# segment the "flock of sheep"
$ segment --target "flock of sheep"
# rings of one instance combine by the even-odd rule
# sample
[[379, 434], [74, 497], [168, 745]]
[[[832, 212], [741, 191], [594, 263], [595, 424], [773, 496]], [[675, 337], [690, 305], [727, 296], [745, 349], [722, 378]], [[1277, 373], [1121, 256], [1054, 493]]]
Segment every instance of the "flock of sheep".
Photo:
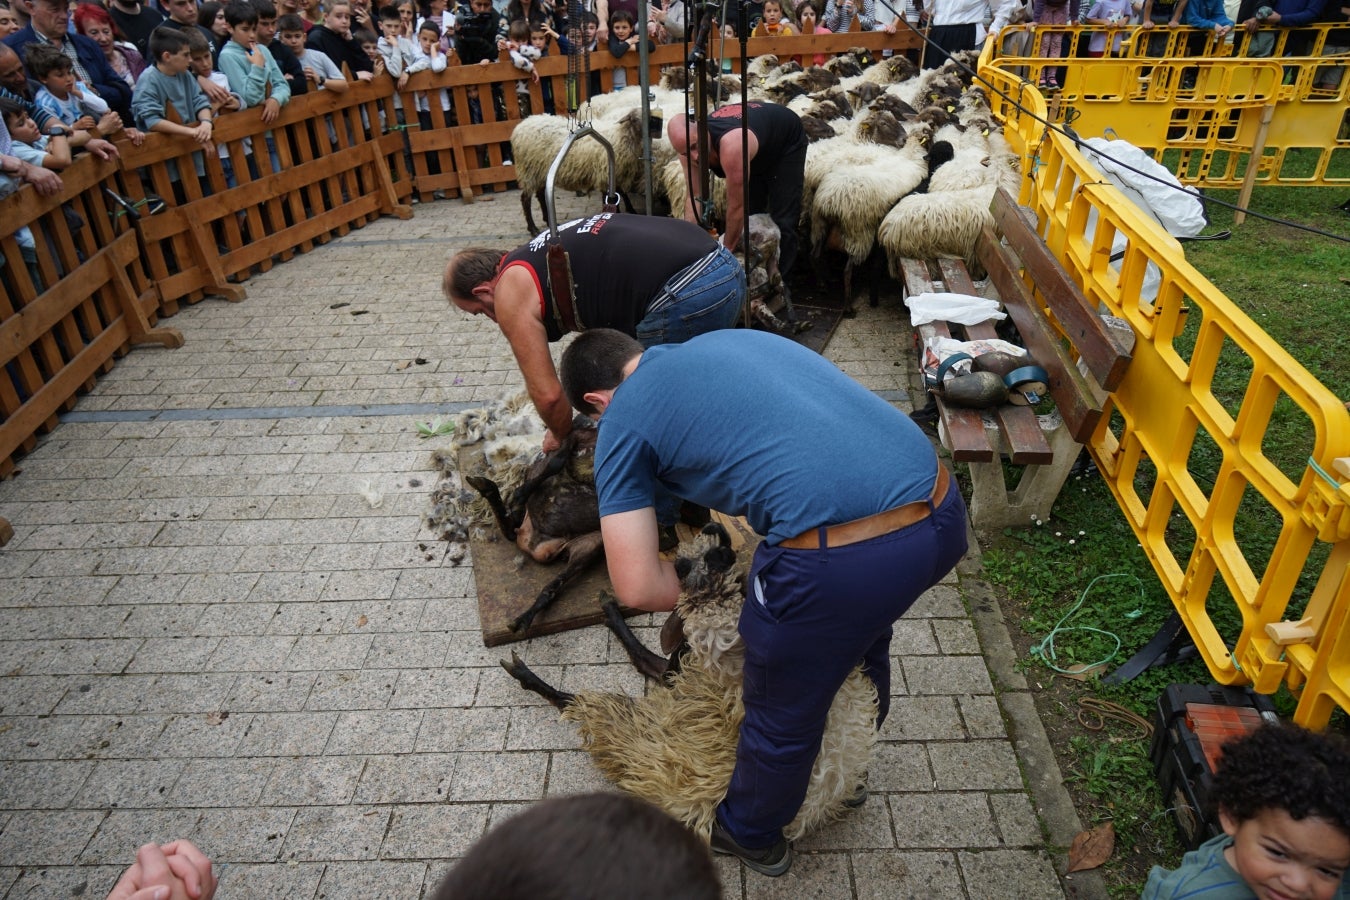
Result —
[[[831, 59], [823, 68], [783, 62], [771, 55], [757, 57], [748, 68], [748, 98], [784, 104], [799, 114], [811, 143], [805, 167], [802, 228], [810, 235], [811, 256], [818, 261], [827, 248], [846, 254], [845, 287], [850, 293], [852, 272], [879, 251], [885, 253], [892, 276], [897, 276], [901, 258], [968, 257], [983, 226], [992, 223], [988, 204], [1000, 184], [1015, 194], [1021, 181], [1017, 159], [991, 116], [984, 90], [970, 85], [968, 70], [949, 61], [940, 69], [919, 71], [907, 58], [895, 56], [873, 62], [864, 50], [855, 50]], [[615, 148], [615, 183], [624, 194], [640, 197], [645, 191], [640, 89], [628, 89], [590, 99], [590, 122]], [[535, 232], [530, 200], [542, 197], [546, 174], [569, 131], [569, 121], [562, 116], [534, 115], [519, 122], [510, 139], [528, 227]], [[607, 157], [597, 141], [577, 141], [558, 171], [557, 189], [606, 192], [609, 176]], [[678, 213], [685, 201], [685, 174], [665, 134], [652, 142], [653, 195]], [[684, 70], [666, 70], [651, 107], [672, 116], [685, 109]], [[741, 91], [738, 76], [720, 76], [713, 92], [736, 103]], [[725, 187], [714, 177], [713, 202], [720, 215], [725, 205]], [[957, 61], [972, 64], [974, 60], [957, 55]]]

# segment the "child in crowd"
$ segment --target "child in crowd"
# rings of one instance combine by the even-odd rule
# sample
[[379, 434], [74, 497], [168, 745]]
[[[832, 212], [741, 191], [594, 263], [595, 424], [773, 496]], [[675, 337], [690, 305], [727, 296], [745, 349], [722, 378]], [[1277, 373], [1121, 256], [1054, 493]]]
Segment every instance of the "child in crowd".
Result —
[[18, 18], [7, 3], [0, 3], [0, 40], [1, 40], [18, 31], [23, 27]]
[[[188, 135], [200, 144], [210, 147], [213, 131], [213, 115], [211, 103], [190, 71], [191, 55], [188, 36], [178, 29], [160, 26], [151, 33], [148, 43], [152, 64], [142, 74], [133, 92], [132, 108], [138, 128], [148, 132]], [[204, 178], [205, 172], [201, 153], [193, 153], [193, 160], [198, 178]], [[178, 183], [180, 177], [174, 161], [169, 160], [169, 172], [177, 191], [182, 191]], [[181, 123], [165, 118], [165, 109], [171, 106]], [[183, 203], [187, 196], [179, 194], [178, 200]]]
[[[410, 75], [429, 67], [431, 61], [422, 55], [409, 39], [402, 36], [403, 20], [398, 9], [393, 6], [384, 6], [379, 12], [382, 35], [377, 42], [377, 49], [384, 63], [385, 70], [396, 83], [396, 90], [400, 92], [404, 90]], [[394, 94], [394, 105], [400, 116], [400, 124], [402, 124], [402, 101], [400, 93]]]
[[[563, 34], [559, 34], [556, 38], [560, 52], [565, 55], [572, 52], [571, 42], [577, 39], [578, 31], [584, 52], [595, 52], [597, 48], [597, 38], [599, 27], [599, 19], [595, 13], [587, 11], [582, 13], [579, 22], [574, 26], [570, 24]], [[601, 92], [600, 76], [598, 71], [592, 71], [587, 85], [588, 91], [587, 97], [597, 97]], [[584, 102], [585, 98], [579, 98]]]
[[[441, 88], [416, 93], [415, 98], [420, 129], [425, 133], [437, 127], [457, 125], [448, 89]], [[421, 56], [429, 62], [429, 70], [434, 73], [444, 72], [448, 64], [449, 56], [441, 47], [441, 24], [429, 17], [422, 22], [417, 34]], [[427, 152], [426, 159], [429, 175], [439, 175], [441, 170], [436, 152]], [[439, 122], [433, 121], [431, 106], [434, 97], [438, 103], [443, 114]], [[444, 193], [438, 189], [435, 193], [436, 199], [443, 199]]]
[[378, 44], [379, 39], [373, 32], [363, 29], [353, 32], [353, 39], [358, 45], [370, 64], [375, 78], [386, 73], [384, 58], [380, 52]]
[[1350, 749], [1350, 743], [1338, 735], [1312, 733], [1295, 725], [1268, 725], [1224, 745], [1212, 792], [1224, 833], [1184, 856], [1180, 867], [1170, 872], [1156, 866], [1151, 872], [1141, 900], [1250, 900], [1274, 897], [1296, 897], [1311, 900], [1343, 900], [1350, 897]]
[[67, 131], [58, 130], [49, 136], [42, 135], [37, 125], [23, 105], [17, 101], [0, 97], [0, 109], [3, 113], [4, 122], [12, 139], [10, 154], [32, 165], [57, 171], [67, 168], [73, 159]]
[[[608, 46], [610, 54], [617, 59], [621, 59], [631, 50], [636, 50], [642, 37], [636, 30], [636, 23], [633, 14], [627, 10], [619, 9], [610, 14]], [[627, 87], [627, 72], [621, 68], [614, 68], [613, 73], [613, 87], [616, 91]], [[648, 39], [649, 50], [655, 50], [654, 44]]]
[[76, 130], [97, 130], [100, 135], [111, 134], [121, 128], [120, 117], [109, 109], [108, 104], [85, 84], [77, 81], [71, 60], [51, 44], [31, 43], [25, 49], [25, 66], [30, 77], [42, 85], [34, 97], [35, 103], [42, 109]]
[[[530, 25], [530, 43], [539, 53], [541, 59], [549, 55], [550, 42], [556, 34], [546, 20]], [[541, 81], [541, 92], [545, 114], [553, 115], [555, 111], [551, 81]]]
[[[1133, 12], [1132, 0], [1096, 0], [1086, 12], [1085, 24], [1119, 28], [1129, 23]], [[1107, 34], [1102, 31], [1093, 34], [1090, 40], [1088, 53], [1090, 57], [1103, 57], [1105, 53]], [[1112, 42], [1111, 53], [1115, 55], [1119, 54], [1123, 41], [1123, 32], [1117, 31]]]
[[[1079, 0], [1035, 0], [1033, 6], [1034, 20], [1037, 25], [1066, 25], [1071, 21], [1077, 22], [1079, 11]], [[1061, 58], [1064, 33], [1057, 31], [1043, 35], [1038, 56], [1057, 59]], [[1049, 66], [1043, 69], [1039, 84], [1042, 89], [1056, 92], [1060, 87], [1057, 75], [1058, 67]]]
[[306, 46], [306, 36], [301, 18], [295, 14], [287, 14], [277, 19], [277, 28], [280, 40], [295, 56], [300, 63], [307, 81], [316, 89], [322, 89], [340, 93], [345, 92], [349, 86], [341, 71], [326, 54]]
[[[213, 59], [213, 47], [201, 29], [191, 29], [180, 32], [186, 35], [190, 60], [189, 73], [200, 80], [204, 79], [230, 92], [228, 80], [225, 75], [214, 68]], [[215, 118], [224, 113], [241, 109], [241, 101], [237, 93], [229, 92], [223, 100], [211, 101], [211, 112]], [[237, 184], [228, 147], [219, 141], [216, 145], [227, 187], [233, 187]], [[247, 157], [252, 154], [252, 139], [246, 136], [241, 143]]]
[[[816, 7], [816, 0], [799, 0], [794, 11], [798, 23], [800, 27], [800, 33], [804, 35], [813, 34], [827, 34], [832, 33], [818, 21], [818, 11]], [[826, 60], [826, 55], [822, 53], [813, 55], [812, 64], [819, 66], [823, 66]], [[797, 61], [801, 64], [806, 65], [805, 59], [799, 57]]]
[[785, 36], [797, 34], [790, 21], [785, 20], [782, 4], [782, 0], [764, 0], [763, 13], [760, 25], [756, 30], [756, 35], [763, 34], [769, 36]]
[[258, 14], [257, 42], [267, 50], [282, 73], [293, 97], [307, 93], [310, 88], [298, 58], [276, 36], [277, 9], [272, 0], [250, 0]]
[[274, 59], [257, 40], [258, 11], [248, 0], [231, 0], [226, 9], [226, 17], [231, 33], [231, 39], [220, 51], [218, 66], [227, 78], [231, 91], [239, 95], [245, 108], [262, 107], [261, 121], [269, 124], [277, 119], [283, 106], [289, 101], [291, 94], [289, 87]]
[[[531, 75], [537, 83], [539, 79], [534, 63], [541, 57], [540, 51], [530, 42], [530, 25], [525, 19], [521, 18], [510, 22], [506, 39], [498, 47], [507, 51], [515, 68]], [[525, 80], [518, 80], [516, 89], [518, 94], [528, 95], [529, 89]]]
[[355, 79], [368, 82], [373, 74], [373, 62], [363, 50], [361, 43], [353, 34], [351, 26], [352, 16], [351, 6], [344, 0], [339, 0], [330, 4], [322, 24], [315, 25], [307, 31], [306, 47], [322, 52], [340, 68], [345, 65]]

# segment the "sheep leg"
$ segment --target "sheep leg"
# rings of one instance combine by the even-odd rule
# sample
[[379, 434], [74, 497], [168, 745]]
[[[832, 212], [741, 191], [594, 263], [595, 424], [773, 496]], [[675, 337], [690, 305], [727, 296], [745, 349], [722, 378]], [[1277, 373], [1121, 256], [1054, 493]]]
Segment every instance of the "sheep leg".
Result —
[[521, 190], [520, 202], [527, 226], [527, 231], [532, 235], [536, 234], [536, 229], [532, 214], [532, 200], [534, 195], [530, 191]]
[[509, 625], [511, 631], [518, 632], [527, 628], [537, 615], [554, 603], [565, 587], [577, 578], [603, 556], [603, 543], [599, 532], [593, 532], [574, 539], [567, 547], [568, 559], [563, 572], [551, 581], [543, 588], [533, 604]]
[[856, 317], [857, 311], [854, 305], [852, 277], [854, 270], [854, 264], [851, 256], [845, 264], [843, 276], [844, 285], [843, 286], [845, 302], [845, 308], [842, 314], [844, 318], [851, 318]]
[[509, 516], [497, 485], [492, 480], [482, 476], [465, 476], [465, 482], [475, 489], [488, 503], [500, 528], [507, 540], [515, 543], [517, 534], [517, 527]]
[[611, 595], [604, 593], [601, 605], [607, 626], [615, 635], [628, 654], [636, 669], [643, 675], [654, 680], [660, 680], [668, 673], [669, 661], [647, 648], [632, 631], [620, 610], [617, 602]]
[[561, 711], [575, 701], [575, 695], [554, 688], [529, 669], [516, 653], [512, 652], [511, 663], [501, 659], [500, 664], [522, 687], [539, 695]]
[[511, 521], [517, 523], [523, 522], [527, 502], [532, 495], [546, 482], [564, 470], [570, 458], [574, 442], [568, 438], [560, 448], [544, 458], [542, 467], [535, 475], [523, 481], [513, 494], [509, 510]]

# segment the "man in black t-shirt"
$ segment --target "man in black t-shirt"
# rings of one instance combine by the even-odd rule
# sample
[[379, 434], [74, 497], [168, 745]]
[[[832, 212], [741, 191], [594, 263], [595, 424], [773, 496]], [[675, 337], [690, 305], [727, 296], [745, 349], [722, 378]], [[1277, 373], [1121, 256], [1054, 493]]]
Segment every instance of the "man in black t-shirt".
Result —
[[[709, 149], [708, 165], [712, 172], [726, 179], [727, 207], [723, 245], [734, 251], [741, 240], [746, 215], [767, 212], [781, 231], [779, 270], [786, 281], [795, 259], [804, 182], [804, 170], [808, 140], [798, 115], [784, 106], [758, 101], [749, 103], [748, 116], [739, 104], [724, 106], [708, 115]], [[697, 190], [698, 134], [693, 118], [677, 114], [668, 125], [668, 136], [684, 167], [687, 182], [692, 188], [686, 196], [685, 219], [697, 222], [694, 201]], [[749, 178], [749, 210], [744, 209], [743, 184]], [[742, 144], [745, 130], [749, 132], [745, 158], [742, 163]]]
[[151, 32], [164, 21], [164, 17], [157, 9], [143, 5], [137, 0], [112, 0], [108, 5], [109, 13], [119, 32], [138, 49], [142, 56], [149, 60], [151, 55], [148, 51], [148, 39]]
[[548, 345], [566, 333], [604, 327], [623, 331], [647, 346], [683, 342], [694, 335], [735, 325], [744, 301], [747, 280], [738, 260], [697, 225], [671, 218], [604, 213], [559, 225], [559, 239], [570, 260], [571, 284], [554, 285], [548, 263], [549, 231], [510, 252], [475, 247], [456, 253], [446, 269], [443, 285], [447, 298], [465, 313], [485, 315], [496, 322], [511, 346], [531, 398], [548, 429], [543, 448], [551, 451], [570, 432], [573, 414], [557, 376]]

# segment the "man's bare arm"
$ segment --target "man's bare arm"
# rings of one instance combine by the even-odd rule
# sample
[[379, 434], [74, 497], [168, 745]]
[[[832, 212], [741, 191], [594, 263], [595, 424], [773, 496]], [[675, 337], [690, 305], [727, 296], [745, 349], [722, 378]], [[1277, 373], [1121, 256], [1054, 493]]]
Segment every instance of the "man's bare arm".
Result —
[[539, 313], [540, 299], [532, 277], [520, 268], [508, 268], [497, 281], [494, 302], [498, 325], [510, 344], [530, 397], [545, 424], [554, 438], [560, 441], [570, 432], [573, 412], [563, 392], [549, 349], [546, 330]]
[[672, 564], [660, 557], [658, 547], [658, 528], [654, 507], [646, 507], [638, 510], [608, 515], [601, 518], [601, 528], [611, 583], [620, 602], [626, 606], [651, 611], [668, 611], [674, 607], [680, 592], [680, 583]]

